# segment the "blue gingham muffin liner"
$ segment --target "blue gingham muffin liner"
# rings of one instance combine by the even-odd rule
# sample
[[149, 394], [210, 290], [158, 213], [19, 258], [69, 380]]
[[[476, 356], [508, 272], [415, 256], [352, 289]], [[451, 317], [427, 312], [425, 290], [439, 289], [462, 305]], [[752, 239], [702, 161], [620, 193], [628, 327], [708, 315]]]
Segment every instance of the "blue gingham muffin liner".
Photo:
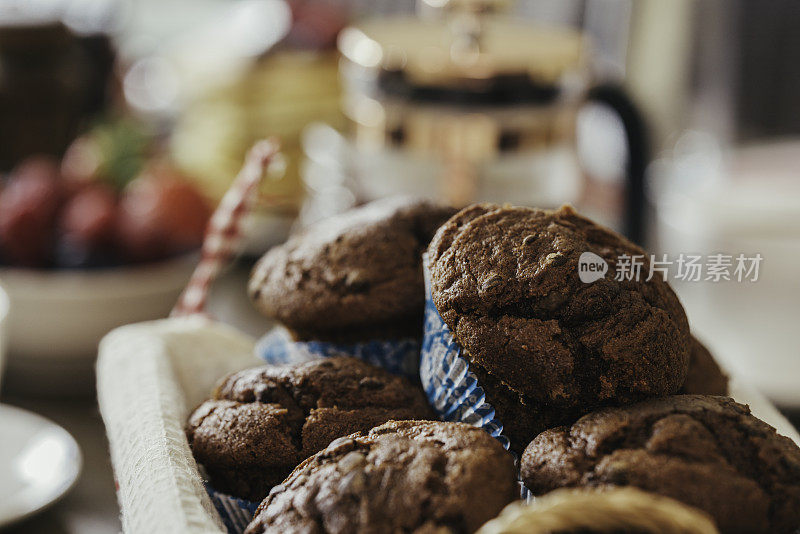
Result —
[[[432, 300], [430, 284], [430, 275], [427, 265], [427, 254], [423, 257], [426, 297], [424, 331], [420, 361], [420, 378], [428, 400], [443, 421], [466, 423], [484, 430], [500, 442], [507, 451], [511, 442], [503, 433], [503, 424], [496, 416], [494, 407], [488, 402], [476, 376], [469, 369], [469, 361], [462, 356], [462, 347], [456, 342], [450, 329], [442, 319]], [[533, 500], [533, 495], [519, 479], [520, 499], [529, 502]]]
[[277, 327], [266, 334], [257, 342], [255, 350], [257, 356], [270, 364], [300, 363], [316, 359], [337, 356], [352, 356], [384, 369], [393, 374], [405, 376], [416, 381], [419, 375], [420, 340], [408, 338], [397, 340], [374, 340], [358, 343], [344, 344], [315, 341], [293, 341], [285, 328]]
[[[431, 298], [430, 279], [426, 257], [423, 258], [426, 294], [424, 332], [421, 346], [417, 340], [382, 341], [378, 340], [353, 344], [338, 344], [318, 341], [302, 342], [293, 341], [288, 331], [281, 327], [274, 328], [257, 342], [255, 352], [258, 357], [271, 364], [300, 363], [316, 359], [344, 355], [353, 356], [385, 369], [392, 373], [420, 380], [430, 403], [443, 421], [463, 422], [483, 429], [496, 439], [508, 450], [510, 441], [503, 433], [503, 425], [495, 416], [495, 409], [486, 399], [476, 377], [469, 369], [469, 362], [462, 355], [462, 349], [441, 317]], [[251, 520], [259, 504], [223, 494], [206, 485], [208, 493], [230, 534], [241, 534]], [[520, 482], [520, 498], [530, 501], [532, 497], [528, 489]]]
[[212, 503], [219, 515], [229, 534], [241, 534], [246, 528], [252, 519], [260, 503], [234, 497], [217, 491], [209, 485], [205, 484], [206, 491], [210, 497]]
[[525, 502], [530, 503], [534, 501], [536, 497], [532, 493], [524, 484], [522, 480], [518, 480], [518, 484], [520, 488], [520, 498]]
[[[255, 352], [258, 357], [271, 364], [300, 363], [322, 358], [337, 356], [352, 356], [385, 369], [391, 373], [408, 377], [416, 381], [419, 376], [420, 341], [408, 338], [392, 341], [375, 340], [361, 343], [347, 344], [339, 344], [315, 341], [305, 342], [293, 341], [288, 331], [280, 326], [265, 334], [256, 344]], [[260, 503], [237, 498], [217, 491], [206, 483], [206, 489], [229, 534], [241, 534], [249, 523]]]
[[430, 403], [443, 421], [463, 422], [483, 429], [499, 441], [508, 450], [510, 441], [503, 433], [503, 424], [496, 418], [495, 409], [486, 399], [485, 394], [476, 377], [469, 369], [469, 361], [462, 356], [462, 348], [455, 340], [451, 331], [442, 319], [432, 300], [430, 274], [427, 264], [428, 259], [426, 254], [423, 258], [426, 296], [424, 330], [420, 360], [420, 380]]

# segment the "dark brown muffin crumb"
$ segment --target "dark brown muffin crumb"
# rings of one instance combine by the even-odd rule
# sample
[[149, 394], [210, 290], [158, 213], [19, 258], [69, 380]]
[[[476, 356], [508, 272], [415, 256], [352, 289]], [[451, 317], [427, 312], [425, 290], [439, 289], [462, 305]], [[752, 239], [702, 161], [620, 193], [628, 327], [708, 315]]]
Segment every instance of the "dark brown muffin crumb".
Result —
[[265, 314], [287, 326], [297, 339], [347, 342], [371, 339], [393, 339], [406, 336], [421, 337], [424, 296], [421, 255], [436, 230], [456, 210], [425, 201], [406, 197], [394, 197], [374, 202], [320, 222], [292, 237], [284, 245], [273, 248], [259, 261], [252, 273], [248, 291], [257, 308]]
[[344, 534], [356, 532], [370, 534], [397, 532], [420, 534], [447, 533], [457, 534], [474, 532], [485, 522], [494, 517], [509, 503], [519, 496], [513, 458], [500, 444], [481, 429], [460, 423], [394, 421], [373, 429], [336, 440], [325, 449], [298, 466], [280, 486], [276, 486], [260, 506], [245, 534], [290, 533]]
[[430, 419], [432, 413], [420, 388], [406, 380], [354, 358], [336, 357], [297, 365], [267, 366], [247, 370], [225, 377], [214, 393], [213, 398], [197, 408], [188, 421], [187, 434], [192, 451], [197, 461], [204, 466], [215, 489], [236, 496], [256, 501], [264, 498], [270, 487], [278, 483], [301, 461], [325, 447], [334, 439], [358, 431], [368, 429], [392, 419]]
[[[539, 432], [556, 424], [564, 424], [599, 406], [623, 404], [677, 392], [684, 381], [688, 365], [689, 330], [684, 310], [670, 286], [657, 275], [648, 280], [648, 264], [644, 251], [620, 235], [581, 216], [568, 206], [555, 211], [485, 204], [465, 208], [441, 227], [429, 246], [433, 302], [463, 348], [473, 370], [478, 377], [517, 451]], [[595, 253], [610, 266], [605, 277], [591, 283], [583, 283], [579, 277], [579, 258], [586, 252]], [[616, 261], [623, 255], [643, 257], [640, 279], [615, 280]]]
[[521, 460], [521, 475], [528, 488], [537, 496], [559, 487], [631, 486], [675, 499], [705, 511], [713, 518], [722, 533], [764, 532], [789, 533], [800, 527], [800, 449], [791, 439], [778, 435], [775, 429], [750, 414], [749, 408], [726, 397], [683, 395], [652, 400], [626, 407], [604, 409], [585, 416], [571, 426], [552, 429], [537, 436], [526, 449]]
[[686, 379], [679, 393], [688, 394], [728, 395], [728, 377], [721, 369], [708, 349], [693, 336], [691, 336], [689, 367]]

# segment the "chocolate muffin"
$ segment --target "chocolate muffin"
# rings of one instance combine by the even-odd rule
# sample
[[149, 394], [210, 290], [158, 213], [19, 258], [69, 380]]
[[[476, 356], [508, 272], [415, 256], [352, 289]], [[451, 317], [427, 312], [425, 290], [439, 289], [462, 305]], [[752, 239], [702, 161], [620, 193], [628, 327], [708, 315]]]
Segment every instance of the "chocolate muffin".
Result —
[[519, 496], [513, 457], [496, 440], [480, 429], [460, 423], [393, 421], [371, 430], [335, 440], [325, 449], [301, 464], [261, 503], [245, 534], [290, 533], [380, 533], [391, 532], [416, 533], [472, 533]]
[[196, 409], [188, 420], [187, 435], [195, 459], [204, 467], [215, 490], [257, 502], [264, 498], [271, 487], [281, 481], [301, 461], [327, 446], [333, 439], [378, 425], [392, 419], [431, 419], [432, 413], [421, 389], [408, 381], [357, 359], [348, 357], [336, 357], [295, 365], [259, 367], [232, 374], [221, 381], [211, 399]]
[[[684, 382], [688, 364], [689, 330], [684, 310], [670, 286], [658, 276], [648, 279], [648, 263], [644, 257], [641, 278], [615, 280], [615, 267], [620, 256], [645, 256], [645, 252], [622, 236], [583, 217], [567, 206], [555, 211], [485, 204], [464, 208], [438, 230], [428, 249], [433, 302], [463, 351], [511, 441], [512, 449], [519, 450], [543, 429], [569, 422], [597, 407], [630, 403], [650, 397], [676, 393]], [[590, 283], [581, 282], [578, 269], [586, 252], [609, 265], [606, 275]]]
[[708, 513], [723, 533], [756, 532], [789, 533], [800, 527], [800, 449], [791, 439], [778, 435], [775, 429], [750, 414], [749, 408], [726, 397], [683, 395], [647, 401], [628, 407], [603, 409], [583, 417], [571, 426], [552, 429], [537, 436], [526, 449], [521, 460], [521, 475], [527, 487], [537, 496], [559, 487], [631, 486], [678, 500]]
[[707, 348], [693, 336], [690, 336], [690, 354], [688, 371], [686, 379], [679, 393], [688, 394], [728, 395], [728, 379]]
[[298, 340], [315, 340], [345, 342], [406, 337], [421, 338], [424, 303], [424, 291], [421, 256], [437, 228], [454, 213], [454, 209], [407, 197], [395, 197], [377, 201], [320, 222], [292, 237], [283, 245], [273, 248], [255, 265], [247, 291], [257, 308], [269, 317], [285, 325]]

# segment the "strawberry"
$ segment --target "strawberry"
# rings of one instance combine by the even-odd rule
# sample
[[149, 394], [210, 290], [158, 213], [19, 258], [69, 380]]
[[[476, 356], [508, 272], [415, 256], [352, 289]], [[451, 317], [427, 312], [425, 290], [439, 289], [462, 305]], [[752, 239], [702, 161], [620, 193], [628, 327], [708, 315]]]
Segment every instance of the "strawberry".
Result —
[[42, 267], [48, 262], [53, 242], [53, 229], [62, 194], [58, 165], [48, 157], [36, 156], [28, 159], [15, 168], [12, 172], [5, 187], [0, 195], [0, 250], [5, 261], [13, 265], [28, 267]]
[[121, 198], [117, 222], [118, 237], [124, 256], [134, 261], [145, 261], [189, 251], [201, 245], [210, 213], [209, 205], [192, 183], [172, 167], [162, 164], [154, 164], [126, 187]]

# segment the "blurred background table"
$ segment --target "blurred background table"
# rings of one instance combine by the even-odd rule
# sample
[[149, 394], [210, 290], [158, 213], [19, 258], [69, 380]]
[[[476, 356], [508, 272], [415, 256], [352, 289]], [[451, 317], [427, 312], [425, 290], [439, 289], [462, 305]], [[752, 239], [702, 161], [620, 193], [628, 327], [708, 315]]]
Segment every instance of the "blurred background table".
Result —
[[[79, 444], [83, 455], [83, 469], [77, 484], [61, 501], [42, 513], [2, 531], [5, 534], [39, 533], [58, 534], [103, 534], [121, 531], [119, 509], [116, 498], [114, 483], [104, 426], [94, 397], [67, 399], [52, 399], [32, 398], [20, 392], [21, 387], [16, 384], [6, 384], [0, 397], [0, 402], [20, 407], [37, 413], [52, 420], [70, 432]], [[214, 317], [231, 324], [255, 336], [262, 334], [270, 327], [269, 323], [252, 309], [247, 299], [244, 289], [250, 267], [248, 263], [243, 262], [232, 266], [216, 284], [212, 293], [209, 308]]]

